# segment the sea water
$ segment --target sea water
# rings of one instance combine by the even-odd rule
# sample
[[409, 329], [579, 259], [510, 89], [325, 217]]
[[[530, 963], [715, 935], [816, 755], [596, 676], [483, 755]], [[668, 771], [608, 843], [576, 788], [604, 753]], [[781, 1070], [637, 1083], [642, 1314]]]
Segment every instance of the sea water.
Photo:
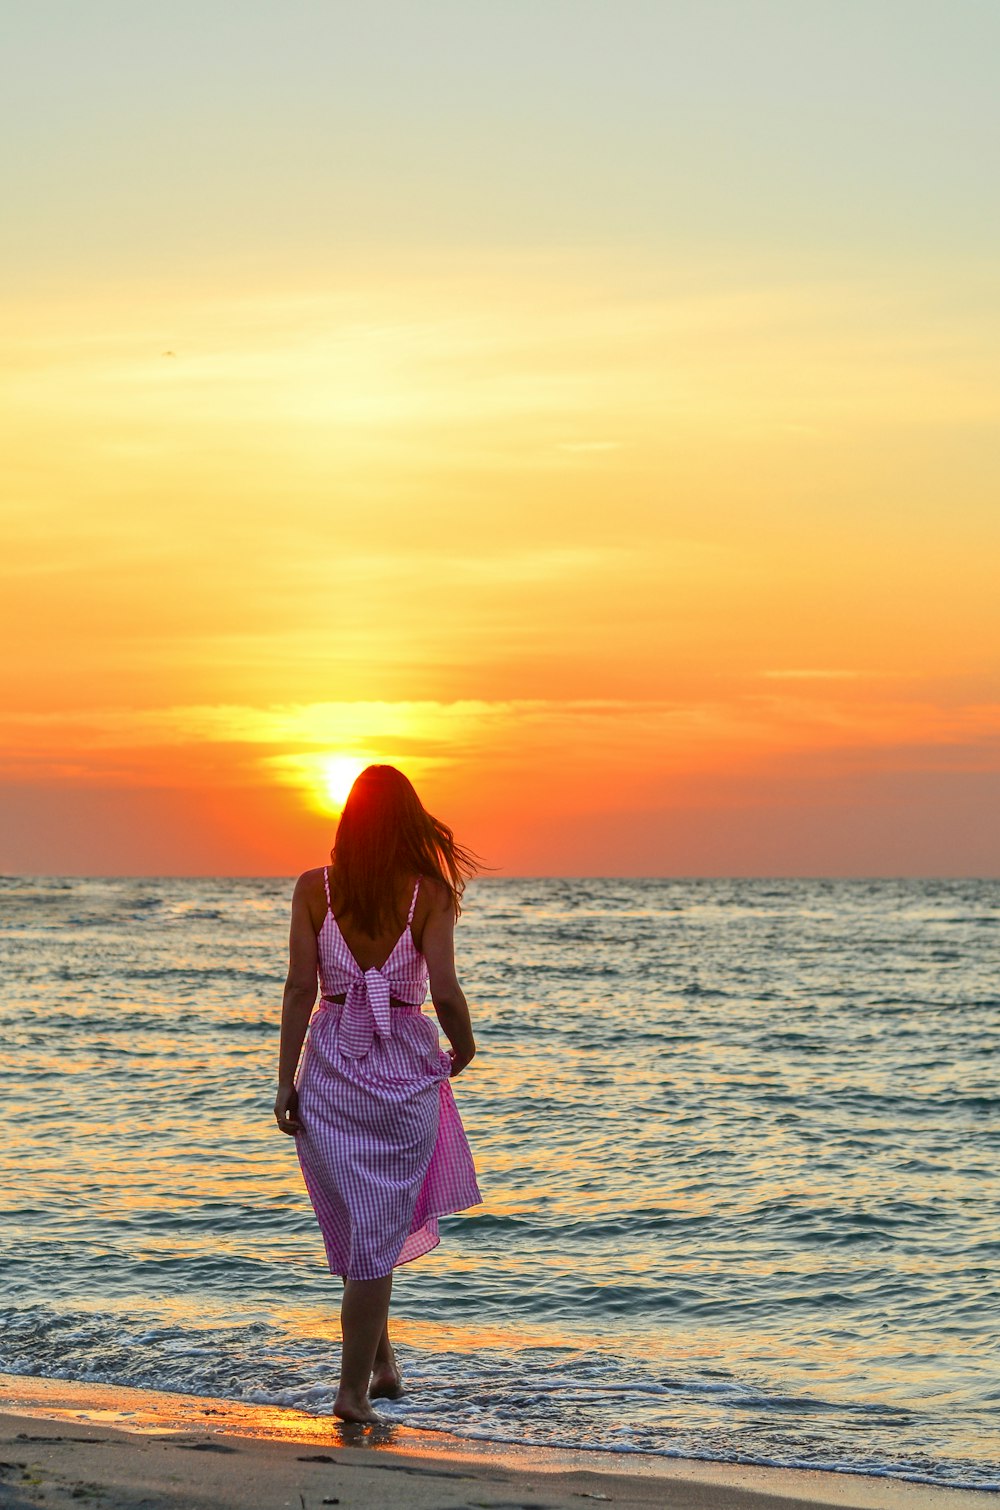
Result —
[[[461, 974], [473, 1011], [481, 1052], [455, 1086], [485, 1195], [482, 1207], [443, 1221], [440, 1248], [397, 1273], [394, 1305], [408, 1395], [379, 1407], [392, 1420], [480, 1439], [874, 1472], [971, 1487], [1000, 1484], [1000, 1181], [997, 1169], [1000, 883], [976, 881], [487, 880], [472, 884], [457, 935]], [[330, 1411], [337, 1379], [339, 1282], [329, 1275], [294, 1153], [271, 1114], [291, 883], [286, 879], [32, 879], [0, 878], [3, 1061], [0, 1369]]]

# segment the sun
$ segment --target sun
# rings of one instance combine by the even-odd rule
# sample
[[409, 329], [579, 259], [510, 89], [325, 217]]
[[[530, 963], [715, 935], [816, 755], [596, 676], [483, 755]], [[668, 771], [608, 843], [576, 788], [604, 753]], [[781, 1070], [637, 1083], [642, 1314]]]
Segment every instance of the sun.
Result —
[[332, 808], [338, 812], [343, 809], [354, 781], [360, 773], [370, 762], [366, 759], [355, 756], [343, 755], [332, 755], [321, 758], [318, 764], [323, 796]]

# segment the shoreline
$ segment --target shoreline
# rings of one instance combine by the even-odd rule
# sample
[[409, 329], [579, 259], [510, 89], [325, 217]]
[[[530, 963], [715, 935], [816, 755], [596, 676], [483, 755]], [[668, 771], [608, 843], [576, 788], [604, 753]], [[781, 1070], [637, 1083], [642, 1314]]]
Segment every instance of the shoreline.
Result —
[[[952, 1488], [872, 1474], [553, 1448], [518, 1446], [393, 1425], [369, 1433], [294, 1410], [197, 1396], [0, 1373], [0, 1456], [6, 1464], [0, 1477], [0, 1504], [12, 1510], [62, 1510], [88, 1500], [110, 1510], [182, 1504], [184, 1508], [301, 1506], [313, 1510], [327, 1504], [362, 1505], [369, 1510], [469, 1506], [475, 1480], [476, 1505], [510, 1506], [512, 1489], [521, 1505], [581, 1510], [580, 1500], [610, 1501], [621, 1509], [669, 1504], [675, 1510], [786, 1510], [789, 1503], [846, 1510], [1000, 1510], [1000, 1492], [970, 1487]], [[406, 1498], [401, 1502], [399, 1474], [406, 1474]]]

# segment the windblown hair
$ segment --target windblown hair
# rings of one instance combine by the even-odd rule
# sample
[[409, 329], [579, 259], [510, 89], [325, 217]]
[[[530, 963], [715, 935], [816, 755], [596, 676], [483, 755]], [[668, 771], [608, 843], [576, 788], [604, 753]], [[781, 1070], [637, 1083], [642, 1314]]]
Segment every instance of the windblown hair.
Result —
[[337, 913], [349, 916], [359, 930], [373, 938], [398, 924], [399, 891], [404, 878], [418, 875], [439, 880], [449, 889], [456, 916], [460, 913], [466, 880], [480, 868], [473, 853], [456, 843], [451, 829], [426, 811], [409, 779], [394, 766], [370, 765], [356, 778], [342, 813], [331, 854]]

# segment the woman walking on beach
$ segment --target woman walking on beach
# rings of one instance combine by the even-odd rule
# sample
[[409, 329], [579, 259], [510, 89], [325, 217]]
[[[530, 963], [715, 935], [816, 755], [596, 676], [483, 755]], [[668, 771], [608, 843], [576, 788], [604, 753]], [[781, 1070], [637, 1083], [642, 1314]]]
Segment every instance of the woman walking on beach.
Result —
[[[387, 1329], [393, 1267], [421, 1256], [439, 1243], [437, 1217], [480, 1203], [471, 1155], [449, 1083], [476, 1054], [469, 1010], [454, 968], [454, 928], [466, 879], [475, 869], [471, 855], [455, 842], [450, 829], [426, 812], [409, 780], [393, 766], [373, 765], [354, 782], [337, 830], [331, 864], [300, 875], [292, 900], [289, 970], [284, 992], [275, 1116], [282, 1131], [295, 1136], [303, 1176], [322, 1234], [331, 1271], [343, 1277], [341, 1377], [333, 1412], [346, 1422], [378, 1422], [370, 1400], [401, 1395], [402, 1383]], [[442, 1053], [433, 1021], [420, 1011], [429, 982], [434, 1010], [451, 1047]], [[318, 974], [322, 996], [313, 1016]]]

